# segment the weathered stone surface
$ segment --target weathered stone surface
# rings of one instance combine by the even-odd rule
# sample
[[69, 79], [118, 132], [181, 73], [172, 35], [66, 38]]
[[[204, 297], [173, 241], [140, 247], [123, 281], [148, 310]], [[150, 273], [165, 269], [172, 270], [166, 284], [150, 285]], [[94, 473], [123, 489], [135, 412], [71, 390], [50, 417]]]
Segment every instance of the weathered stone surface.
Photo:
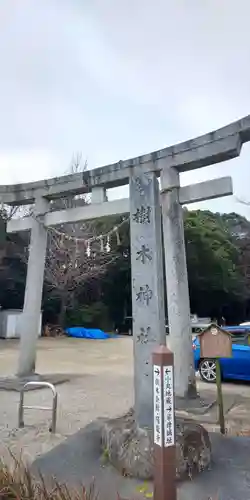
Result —
[[[142, 479], [153, 479], [153, 432], [149, 429], [139, 429], [135, 421], [134, 412], [132, 409], [125, 415], [115, 419], [108, 420], [103, 423], [102, 434], [102, 447], [104, 454], [115, 468], [121, 472], [121, 474]], [[177, 460], [176, 479], [184, 479], [211, 466], [211, 446], [208, 432], [200, 425], [194, 422], [177, 418], [176, 423], [176, 456]]]
[[132, 296], [134, 362], [134, 408], [136, 420], [140, 428], [153, 427], [153, 383], [152, 354], [157, 346], [166, 344], [163, 269], [161, 215], [159, 195], [159, 183], [154, 173], [141, 174], [136, 168], [130, 179], [130, 226], [131, 248]]

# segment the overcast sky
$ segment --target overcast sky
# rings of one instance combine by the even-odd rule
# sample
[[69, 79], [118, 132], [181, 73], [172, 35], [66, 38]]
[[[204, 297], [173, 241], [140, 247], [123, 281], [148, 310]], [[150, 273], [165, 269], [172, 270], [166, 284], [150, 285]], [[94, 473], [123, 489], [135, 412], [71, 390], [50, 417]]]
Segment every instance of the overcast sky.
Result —
[[[225, 125], [250, 113], [250, 4], [248, 0], [0, 0], [0, 53], [1, 63], [0, 96], [0, 183], [26, 182], [65, 173], [74, 153], [81, 152], [91, 168], [146, 153], [196, 136]], [[233, 176], [235, 195], [250, 201], [250, 145], [244, 145], [240, 159], [186, 174], [181, 180], [184, 184], [229, 174]], [[235, 210], [250, 216], [250, 210], [237, 203], [234, 196], [200, 205], [214, 210], [225, 211]]]

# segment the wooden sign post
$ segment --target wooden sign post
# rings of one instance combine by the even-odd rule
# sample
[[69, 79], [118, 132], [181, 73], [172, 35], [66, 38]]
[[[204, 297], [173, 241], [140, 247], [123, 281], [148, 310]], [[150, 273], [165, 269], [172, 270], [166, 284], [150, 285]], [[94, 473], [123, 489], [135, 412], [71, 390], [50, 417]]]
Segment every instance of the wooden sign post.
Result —
[[219, 412], [219, 416], [220, 432], [225, 435], [225, 422], [223, 404], [223, 400], [221, 380], [221, 369], [220, 365], [219, 358], [226, 358], [232, 356], [232, 339], [230, 333], [215, 324], [211, 324], [211, 325], [199, 334], [198, 334], [200, 341], [200, 355], [201, 359], [206, 358], [215, 359], [216, 371], [217, 399]]
[[164, 346], [159, 346], [153, 353], [153, 383], [154, 405], [154, 500], [176, 500], [177, 496], [176, 481], [176, 458], [175, 435], [175, 420], [174, 397], [174, 378], [173, 353]]

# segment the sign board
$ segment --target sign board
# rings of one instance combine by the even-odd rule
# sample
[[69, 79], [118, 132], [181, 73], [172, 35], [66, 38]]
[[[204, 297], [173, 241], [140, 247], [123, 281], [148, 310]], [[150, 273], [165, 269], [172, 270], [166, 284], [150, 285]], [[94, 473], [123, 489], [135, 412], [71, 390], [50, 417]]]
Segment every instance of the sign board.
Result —
[[164, 409], [163, 413], [164, 417], [164, 446], [167, 447], [175, 445], [175, 432], [174, 409], [174, 398], [173, 375], [173, 366], [163, 366], [163, 395]]
[[177, 500], [176, 475], [176, 456], [175, 433], [174, 388], [174, 361], [173, 354], [165, 345], [161, 345], [154, 349], [152, 356], [153, 366], [154, 402], [154, 492], [153, 496], [155, 500]]
[[200, 342], [200, 354], [201, 358], [227, 358], [232, 356], [232, 339], [230, 333], [215, 324], [211, 324], [204, 330], [200, 333], [198, 335]]
[[153, 365], [153, 381], [154, 385], [153, 389], [154, 399], [154, 443], [158, 445], [158, 446], [162, 446], [162, 440], [163, 442], [162, 435], [162, 380], [161, 365]]

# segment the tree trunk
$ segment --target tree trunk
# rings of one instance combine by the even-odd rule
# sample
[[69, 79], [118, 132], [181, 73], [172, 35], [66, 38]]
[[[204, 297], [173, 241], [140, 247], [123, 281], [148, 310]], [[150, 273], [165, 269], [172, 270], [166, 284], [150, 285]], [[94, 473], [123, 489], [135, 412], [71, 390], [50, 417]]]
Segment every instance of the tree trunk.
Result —
[[60, 310], [58, 318], [58, 322], [61, 327], [64, 328], [65, 318], [65, 316], [67, 308], [67, 294], [63, 294], [61, 298]]

